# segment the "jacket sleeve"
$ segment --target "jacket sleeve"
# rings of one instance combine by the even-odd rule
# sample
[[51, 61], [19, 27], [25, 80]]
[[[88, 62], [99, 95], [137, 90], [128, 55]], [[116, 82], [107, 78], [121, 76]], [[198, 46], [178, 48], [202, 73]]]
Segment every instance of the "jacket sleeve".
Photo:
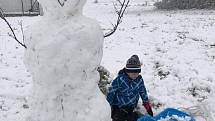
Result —
[[140, 83], [139, 93], [143, 102], [144, 104], [144, 102], [148, 102], [148, 97], [146, 89], [144, 83], [143, 79], [141, 76]]
[[115, 97], [116, 91], [118, 90], [119, 86], [119, 77], [118, 77], [112, 81], [111, 85], [108, 89], [106, 100], [108, 101], [111, 106], [113, 102]]

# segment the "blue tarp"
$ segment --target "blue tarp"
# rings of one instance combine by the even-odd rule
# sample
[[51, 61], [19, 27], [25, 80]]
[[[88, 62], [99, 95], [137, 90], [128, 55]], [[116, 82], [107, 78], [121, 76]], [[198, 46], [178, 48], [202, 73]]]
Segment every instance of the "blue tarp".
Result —
[[150, 115], [145, 115], [139, 118], [137, 121], [157, 121], [163, 118], [164, 119], [168, 117], [172, 117], [167, 121], [179, 121], [175, 118], [174, 117], [176, 116], [182, 118], [189, 117], [190, 120], [188, 121], [195, 121], [195, 119], [190, 115], [186, 114], [186, 113], [173, 108], [169, 108], [165, 109], [165, 110], [161, 112], [157, 115], [153, 117], [149, 116]]

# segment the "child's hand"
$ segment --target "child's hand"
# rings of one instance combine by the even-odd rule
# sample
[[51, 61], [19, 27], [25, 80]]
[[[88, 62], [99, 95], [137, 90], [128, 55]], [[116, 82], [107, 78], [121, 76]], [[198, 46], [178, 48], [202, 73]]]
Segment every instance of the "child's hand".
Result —
[[150, 116], [151, 115], [153, 118], [153, 113], [149, 102], [144, 102], [143, 105]]

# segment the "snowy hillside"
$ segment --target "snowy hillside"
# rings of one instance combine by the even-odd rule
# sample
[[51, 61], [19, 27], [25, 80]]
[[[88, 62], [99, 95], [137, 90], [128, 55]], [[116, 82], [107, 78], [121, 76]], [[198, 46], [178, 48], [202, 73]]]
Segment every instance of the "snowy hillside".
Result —
[[[205, 121], [200, 116], [207, 117], [206, 121], [215, 121], [215, 115], [214, 102], [215, 94], [215, 37], [214, 33], [215, 27], [215, 11], [209, 10], [172, 11], [161, 11], [155, 10], [152, 5], [147, 7], [142, 6], [142, 2], [139, 0], [137, 1], [132, 1], [123, 19], [122, 23], [115, 34], [108, 38], [105, 38], [104, 49], [102, 64], [104, 66], [114, 75], [116, 75], [118, 70], [124, 67], [127, 59], [133, 54], [138, 54], [143, 64], [142, 69], [142, 74], [144, 78], [146, 87], [149, 93], [151, 99], [154, 106], [153, 109], [155, 113], [158, 113], [166, 107], [171, 107], [183, 109], [189, 112], [193, 112], [190, 107], [198, 108], [199, 112], [195, 112], [196, 115], [201, 115], [197, 117], [197, 121]], [[2, 20], [0, 22], [1, 29], [0, 30], [0, 121], [24, 121], [24, 118], [29, 109], [28, 104], [28, 97], [31, 91], [32, 81], [31, 76], [27, 71], [23, 63], [23, 57], [24, 49], [6, 34], [10, 31]], [[96, 5], [92, 0], [86, 4], [84, 11], [85, 15], [98, 20], [105, 32], [112, 28], [111, 23], [114, 23], [116, 19], [112, 2], [99, 1]], [[25, 17], [21, 18], [18, 17], [14, 18], [7, 18], [16, 31], [19, 38], [23, 38], [17, 21], [23, 21], [24, 30], [26, 29], [33, 23], [40, 19], [40, 17]]]

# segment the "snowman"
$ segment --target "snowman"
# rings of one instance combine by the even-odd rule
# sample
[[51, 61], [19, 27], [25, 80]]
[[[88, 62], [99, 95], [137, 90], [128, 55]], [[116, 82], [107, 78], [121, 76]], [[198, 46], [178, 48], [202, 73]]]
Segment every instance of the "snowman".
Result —
[[30, 103], [30, 112], [27, 121], [110, 121], [109, 114], [110, 116], [109, 108], [104, 96], [100, 91], [97, 84], [99, 77], [97, 70], [97, 68], [100, 64], [103, 50], [103, 34], [101, 29], [97, 22], [82, 15], [82, 11], [86, 0], [39, 0], [40, 4], [42, 5], [44, 14], [37, 23], [32, 25], [25, 33], [26, 37], [25, 40], [26, 48], [24, 62], [27, 68], [32, 75], [33, 80], [32, 93]]

